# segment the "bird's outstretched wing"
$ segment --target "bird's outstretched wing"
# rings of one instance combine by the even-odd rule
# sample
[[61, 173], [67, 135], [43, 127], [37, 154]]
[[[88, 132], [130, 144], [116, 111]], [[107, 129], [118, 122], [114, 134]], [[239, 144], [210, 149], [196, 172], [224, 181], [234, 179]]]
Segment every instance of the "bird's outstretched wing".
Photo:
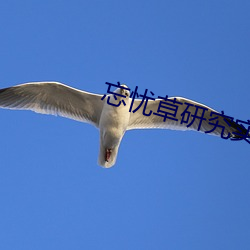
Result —
[[31, 110], [40, 113], [45, 114], [58, 115], [72, 119], [93, 124], [98, 128], [99, 121], [103, 106], [103, 101], [101, 101], [101, 95], [90, 93], [75, 89], [57, 82], [34, 82], [30, 83], [27, 83], [8, 88], [0, 89], [0, 108], [27, 110]]
[[[195, 130], [201, 132], [206, 132], [210, 134], [219, 136], [230, 137], [239, 137], [231, 133], [242, 131], [246, 133], [247, 131], [243, 129], [240, 125], [232, 121], [232, 119], [226, 117], [221, 114], [213, 109], [200, 103], [196, 102], [192, 100], [180, 97], [172, 97], [167, 99], [167, 104], [163, 99], [149, 100], [148, 101], [145, 111], [146, 114], [152, 114], [149, 116], [145, 116], [142, 112], [144, 107], [145, 101], [139, 109], [134, 113], [131, 111], [130, 121], [127, 130], [136, 129], [144, 129], [157, 128], [177, 130]], [[135, 99], [132, 110], [137, 109], [143, 100]], [[168, 112], [167, 117], [164, 122], [164, 116], [167, 114], [163, 112]], [[166, 103], [162, 103], [160, 106], [161, 101]], [[218, 121], [218, 127], [216, 124]]]

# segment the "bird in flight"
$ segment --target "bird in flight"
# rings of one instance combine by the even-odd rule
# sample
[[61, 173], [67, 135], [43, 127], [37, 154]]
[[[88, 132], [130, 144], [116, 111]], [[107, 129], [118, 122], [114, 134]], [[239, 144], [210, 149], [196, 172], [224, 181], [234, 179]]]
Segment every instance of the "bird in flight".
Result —
[[[115, 164], [120, 143], [126, 131], [136, 129], [154, 129], [191, 130], [198, 130], [201, 132], [208, 132], [213, 135], [238, 138], [233, 132], [239, 132], [239, 125], [234, 122], [219, 116], [215, 123], [209, 122], [211, 119], [211, 113], [219, 113], [211, 108], [200, 103], [181, 97], [175, 97], [167, 98], [170, 102], [178, 104], [178, 110], [176, 110], [174, 118], [169, 116], [166, 118], [158, 108], [163, 99], [147, 100], [144, 111], [128, 112], [132, 101], [135, 109], [142, 105], [143, 100], [130, 98], [130, 93], [126, 85], [122, 85], [113, 92], [118, 96], [111, 94], [103, 98], [103, 95], [91, 93], [73, 88], [58, 82], [32, 82], [14, 86], [8, 88], [0, 89], [0, 107], [8, 109], [29, 110], [44, 114], [58, 115], [75, 120], [92, 124], [100, 130], [100, 144], [98, 162], [101, 167], [110, 168]], [[117, 105], [122, 99], [126, 104]], [[202, 119], [193, 119], [196, 117], [202, 117]], [[108, 104], [113, 102], [116, 106]]]

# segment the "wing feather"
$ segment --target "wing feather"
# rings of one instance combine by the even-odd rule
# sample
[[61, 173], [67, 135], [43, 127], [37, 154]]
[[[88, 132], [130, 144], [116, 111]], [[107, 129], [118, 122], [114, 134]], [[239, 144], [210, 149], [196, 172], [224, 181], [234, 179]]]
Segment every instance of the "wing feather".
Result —
[[18, 85], [10, 88], [0, 89], [0, 107], [2, 108], [24, 110], [31, 110], [39, 113], [46, 114], [57, 115], [76, 120], [91, 123], [98, 127], [99, 121], [103, 106], [103, 102], [101, 100], [102, 95], [95, 94], [75, 89], [57, 82], [34, 82]]
[[[200, 126], [199, 132], [212, 131], [209, 134], [220, 136], [220, 135], [227, 136], [229, 132], [233, 136], [232, 132], [238, 132], [239, 125], [218, 115], [218, 124], [221, 125], [216, 127], [212, 123], [216, 124], [216, 121], [210, 121], [208, 120], [217, 116], [213, 114], [211, 117], [211, 113], [220, 113], [215, 110], [203, 104], [196, 102], [192, 100], [181, 97], [171, 97], [170, 100], [175, 101], [181, 104], [174, 104], [178, 106], [177, 111], [175, 116], [168, 115], [169, 117], [177, 119], [177, 121], [167, 118], [164, 122], [164, 117], [154, 114], [155, 113], [161, 114], [158, 109], [161, 99], [149, 100], [145, 112], [147, 115], [151, 110], [152, 112], [150, 116], [146, 116], [142, 113], [145, 102], [145, 100], [143, 104], [140, 109], [135, 112], [131, 112], [130, 121], [127, 130], [136, 129], [151, 129], [156, 128], [176, 130], [198, 130], [199, 126]], [[140, 104], [142, 100], [136, 99], [134, 102], [132, 110], [135, 110]], [[204, 109], [205, 109], [203, 118], [207, 119], [200, 122], [199, 118], [194, 118], [195, 113], [197, 108], [197, 117], [201, 117]], [[182, 115], [188, 112], [184, 112], [187, 106], [190, 107], [186, 110], [191, 113], [190, 114], [189, 118]], [[223, 134], [222, 132], [222, 127], [225, 127]], [[184, 122], [181, 123], [182, 119]], [[172, 112], [168, 110], [168, 112]]]

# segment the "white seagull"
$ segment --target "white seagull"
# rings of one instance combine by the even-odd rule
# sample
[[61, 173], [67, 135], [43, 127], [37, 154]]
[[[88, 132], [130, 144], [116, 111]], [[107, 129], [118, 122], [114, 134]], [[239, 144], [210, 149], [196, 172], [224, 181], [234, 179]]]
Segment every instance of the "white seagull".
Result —
[[[102, 95], [82, 91], [57, 82], [31, 82], [7, 88], [0, 89], [0, 107], [9, 109], [30, 110], [40, 113], [45, 114], [57, 115], [92, 124], [100, 130], [100, 147], [98, 161], [99, 165], [106, 168], [110, 168], [115, 164], [120, 143], [126, 131], [134, 129], [152, 129], [157, 128], [179, 130], [195, 130], [201, 132], [210, 131], [210, 134], [227, 137], [238, 137], [233, 132], [239, 133], [239, 125], [231, 121], [220, 116], [212, 122], [208, 120], [217, 116], [215, 115], [211, 116], [211, 112], [219, 113], [211, 108], [200, 103], [181, 97], [174, 97], [168, 98], [170, 105], [173, 109], [171, 114], [166, 118], [164, 112], [158, 108], [163, 99], [148, 100], [146, 107], [144, 110], [146, 100], [134, 99], [131, 113], [129, 110], [132, 100], [128, 87], [125, 85], [121, 85], [113, 92], [121, 96], [107, 95], [104, 99]], [[171, 103], [178, 106], [176, 113]], [[135, 112], [133, 112], [141, 103], [143, 105]], [[110, 105], [109, 103], [117, 104], [120, 103], [118, 107]], [[196, 117], [204, 117], [205, 119], [199, 119]], [[150, 114], [151, 111], [151, 115], [147, 116], [143, 114]], [[218, 126], [215, 125], [218, 121]]]

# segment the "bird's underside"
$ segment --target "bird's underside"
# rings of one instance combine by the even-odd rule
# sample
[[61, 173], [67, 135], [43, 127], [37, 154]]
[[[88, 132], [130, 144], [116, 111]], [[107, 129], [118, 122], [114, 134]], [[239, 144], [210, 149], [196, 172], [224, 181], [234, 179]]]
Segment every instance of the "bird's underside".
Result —
[[[0, 89], [0, 107], [9, 109], [30, 110], [34, 111], [38, 113], [57, 115], [94, 125], [102, 131], [111, 131], [108, 136], [115, 138], [112, 144], [106, 143], [110, 138], [104, 138], [100, 135], [101, 140], [100, 143], [104, 145], [102, 150], [101, 157], [99, 154], [99, 164], [105, 167], [110, 167], [114, 165], [121, 140], [126, 130], [139, 129], [156, 129], [193, 130], [219, 136], [225, 139], [231, 138], [238, 139], [249, 138], [249, 131], [243, 126], [235, 122], [229, 117], [205, 105], [182, 97], [172, 97], [165, 100], [160, 99], [145, 101], [138, 99], [133, 100], [129, 97], [130, 93], [126, 90], [117, 88], [114, 93], [125, 94], [124, 102], [128, 106], [124, 108], [108, 105], [107, 100], [110, 95], [103, 99], [103, 95], [91, 93], [72, 88], [63, 84], [55, 82], [36, 82], [23, 84], [8, 88]], [[118, 104], [122, 98], [112, 99], [113, 104]], [[129, 106], [133, 103], [133, 105], [129, 113]], [[116, 131], [114, 136], [112, 131]]]

